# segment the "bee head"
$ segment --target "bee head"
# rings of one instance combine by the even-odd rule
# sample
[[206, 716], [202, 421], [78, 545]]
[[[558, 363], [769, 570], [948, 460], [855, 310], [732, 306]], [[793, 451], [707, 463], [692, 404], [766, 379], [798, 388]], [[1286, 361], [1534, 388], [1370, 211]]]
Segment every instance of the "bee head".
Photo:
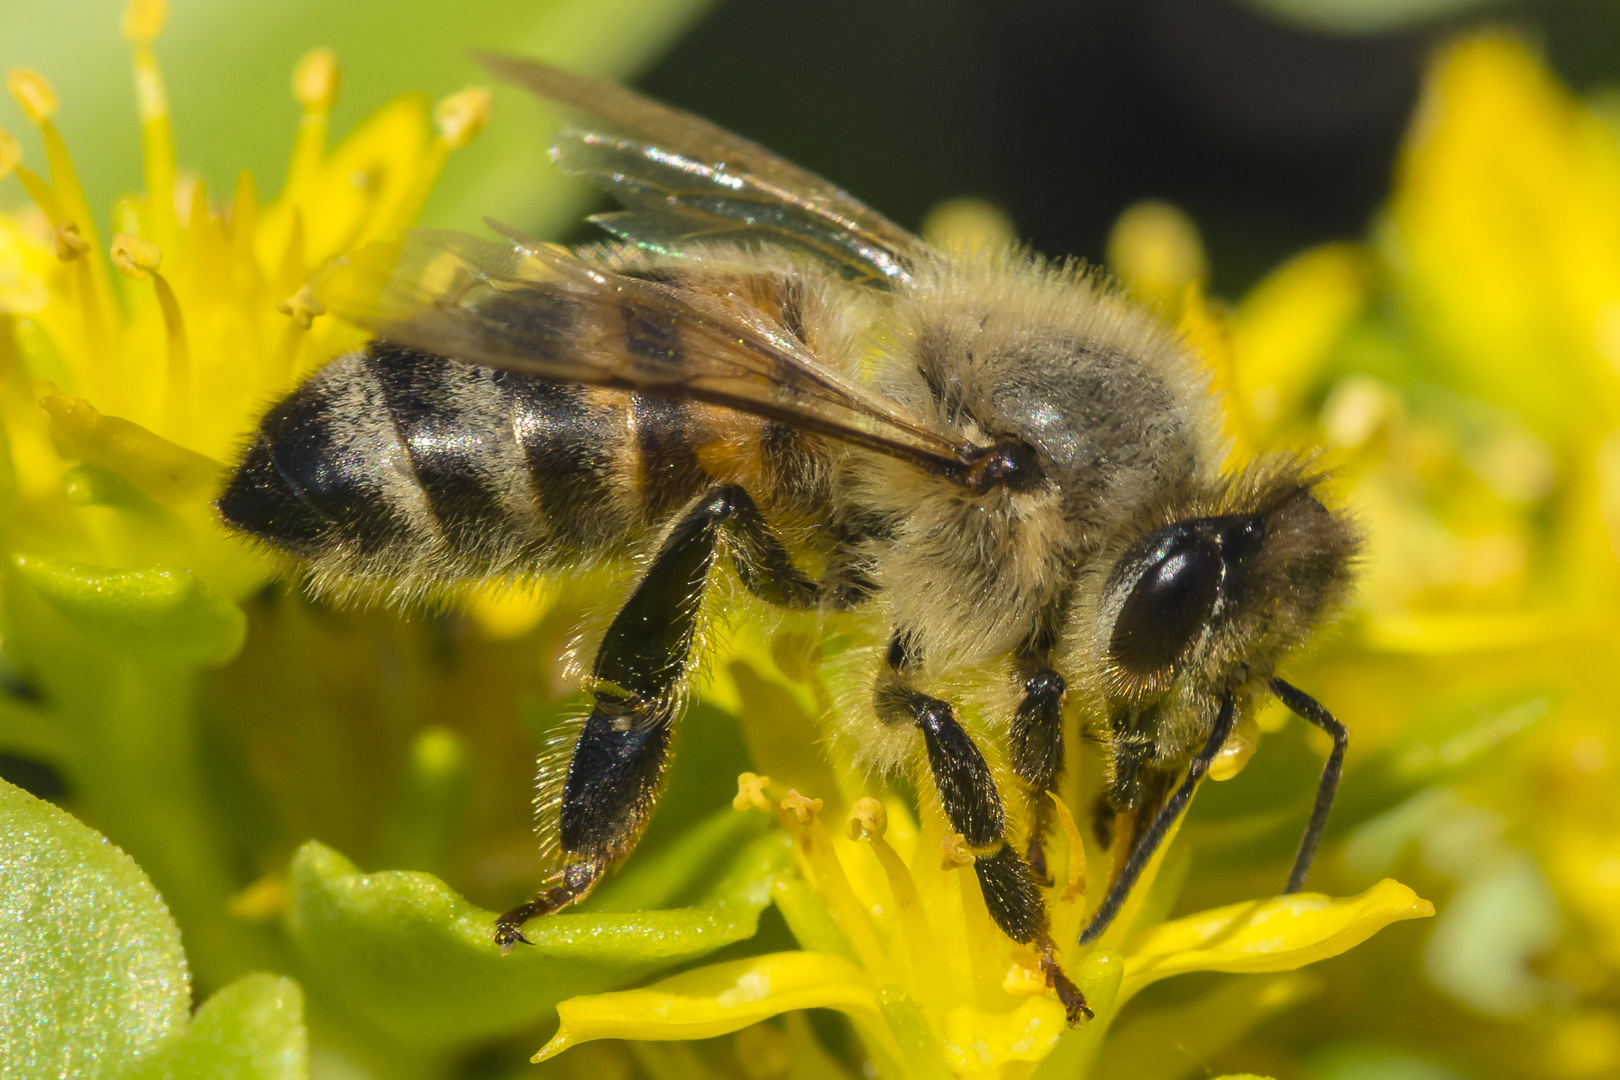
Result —
[[1280, 656], [1303, 640], [1346, 593], [1357, 539], [1346, 517], [1328, 509], [1313, 491], [1316, 482], [1295, 465], [1267, 464], [1230, 483], [1212, 502], [1214, 512], [1179, 515], [1131, 543], [1114, 565], [1101, 594], [1099, 644], [1113, 696], [1138, 703], [1165, 693], [1184, 675], [1202, 697], [1270, 674]]

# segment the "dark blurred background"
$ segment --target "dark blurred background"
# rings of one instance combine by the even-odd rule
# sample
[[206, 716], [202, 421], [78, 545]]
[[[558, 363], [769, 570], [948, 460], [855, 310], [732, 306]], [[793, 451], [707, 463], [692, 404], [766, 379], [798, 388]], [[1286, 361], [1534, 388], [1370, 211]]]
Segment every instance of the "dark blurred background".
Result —
[[[910, 228], [941, 198], [979, 194], [1001, 205], [1037, 250], [1100, 259], [1108, 228], [1124, 206], [1146, 197], [1166, 198], [1187, 210], [1206, 233], [1216, 291], [1233, 296], [1286, 256], [1316, 241], [1362, 235], [1385, 193], [1427, 56], [1433, 45], [1466, 26], [1490, 21], [1511, 25], [1542, 45], [1559, 74], [1583, 92], [1620, 77], [1620, 8], [1611, 0], [1543, 0], [1539, 3], [1443, 5], [1464, 10], [1420, 20], [1387, 14], [1397, 6], [1322, 0], [1313, 27], [1234, 0], [1037, 0], [993, 4], [956, 0], [822, 0], [816, 3], [734, 0], [719, 4], [639, 82], [645, 89], [754, 138], [825, 175]], [[1384, 29], [1361, 30], [1333, 10], [1385, 11]]]
[[[489, 77], [469, 59], [476, 47], [537, 55], [614, 79], [630, 78], [659, 96], [721, 122], [816, 170], [910, 227], [939, 199], [974, 193], [998, 202], [1040, 251], [1100, 257], [1108, 227], [1123, 207], [1141, 198], [1165, 198], [1187, 209], [1206, 233], [1217, 291], [1231, 297], [1286, 256], [1315, 241], [1361, 235], [1384, 194], [1426, 59], [1435, 44], [1478, 23], [1507, 24], [1540, 45], [1561, 77], [1583, 92], [1620, 80], [1620, 2], [1605, 0], [819, 0], [491, 0], [449, 5], [441, 0], [171, 0], [169, 25], [157, 47], [173, 105], [177, 156], [220, 196], [232, 190], [239, 167], [250, 166], [266, 196], [279, 186], [298, 115], [286, 87], [295, 60], [315, 44], [335, 48], [344, 74], [332, 131], [344, 134], [390, 97], [410, 88], [438, 97]], [[47, 73], [63, 99], [58, 119], [97, 213], [142, 183], [127, 52], [117, 27], [124, 0], [0, 0], [0, 68], [22, 63]], [[550, 236], [578, 220], [580, 206], [545, 163], [544, 114], [518, 91], [497, 87], [494, 123], [449, 163], [423, 223], [477, 230], [486, 213]], [[26, 161], [40, 164], [39, 141], [9, 100], [0, 99], [0, 124], [21, 139]], [[21, 203], [21, 188], [7, 180], [0, 205]]]

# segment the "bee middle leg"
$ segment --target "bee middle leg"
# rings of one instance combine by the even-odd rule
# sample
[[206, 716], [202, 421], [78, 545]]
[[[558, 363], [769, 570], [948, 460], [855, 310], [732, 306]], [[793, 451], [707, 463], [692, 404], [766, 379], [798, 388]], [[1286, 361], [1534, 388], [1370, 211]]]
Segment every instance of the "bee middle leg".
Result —
[[1015, 774], [1024, 782], [1028, 808], [1029, 832], [1026, 858], [1036, 878], [1049, 885], [1051, 880], [1046, 863], [1044, 842], [1052, 821], [1052, 805], [1048, 792], [1053, 790], [1061, 777], [1064, 757], [1062, 706], [1066, 686], [1061, 674], [1043, 666], [1025, 677], [1024, 695], [1015, 713], [1010, 730], [1011, 765]]
[[885, 723], [909, 723], [921, 730], [932, 776], [949, 823], [975, 853], [974, 869], [990, 916], [1004, 934], [1020, 944], [1033, 945], [1040, 951], [1046, 979], [1063, 1003], [1072, 1024], [1092, 1015], [1083, 995], [1059, 967], [1050, 934], [1048, 915], [1037, 879], [1028, 862], [1005, 839], [1005, 810], [989, 766], [949, 703], [921, 692], [911, 684], [906, 671], [912, 666], [904, 638], [898, 635], [891, 644], [887, 666], [873, 694], [878, 717]]
[[816, 586], [795, 572], [786, 552], [743, 488], [727, 484], [708, 493], [676, 524], [626, 603], [611, 621], [591, 668], [593, 706], [576, 743], [566, 774], [560, 810], [560, 839], [565, 865], [552, 886], [498, 918], [495, 939], [504, 952], [523, 939], [520, 929], [529, 919], [559, 910], [586, 897], [609, 867], [631, 851], [653, 810], [668, 759], [679, 686], [689, 670], [704, 589], [725, 537], [743, 584], [766, 599], [783, 606], [807, 607], [814, 602]]

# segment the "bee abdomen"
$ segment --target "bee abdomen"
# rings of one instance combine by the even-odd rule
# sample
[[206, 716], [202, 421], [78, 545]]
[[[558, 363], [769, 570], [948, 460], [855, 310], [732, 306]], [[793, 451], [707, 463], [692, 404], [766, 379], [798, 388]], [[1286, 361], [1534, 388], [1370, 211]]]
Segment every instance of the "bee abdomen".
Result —
[[623, 545], [652, 530], [716, 480], [702, 459], [729, 473], [738, 456], [714, 449], [738, 444], [738, 418], [685, 400], [561, 383], [469, 365], [381, 341], [328, 364], [269, 411], [216, 506], [229, 525], [312, 562], [317, 571], [338, 577], [416, 582], [472, 579], [544, 570]]
[[340, 576], [386, 579], [463, 579], [537, 570], [613, 545], [642, 522], [632, 485], [621, 478], [630, 435], [622, 400], [595, 401], [585, 389], [485, 369], [379, 342], [332, 362], [269, 411], [216, 507], [227, 523]]

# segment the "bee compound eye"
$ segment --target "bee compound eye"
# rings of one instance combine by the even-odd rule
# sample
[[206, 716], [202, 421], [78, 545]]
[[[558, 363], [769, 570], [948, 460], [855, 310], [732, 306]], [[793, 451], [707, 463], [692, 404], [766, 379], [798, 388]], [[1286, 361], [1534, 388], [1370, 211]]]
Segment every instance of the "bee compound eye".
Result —
[[1121, 609], [1112, 634], [1110, 649], [1113, 660], [1131, 673], [1145, 675], [1172, 667], [1194, 640], [1208, 618], [1216, 600], [1222, 574], [1222, 553], [1212, 541], [1194, 536], [1170, 548], [1146, 569], [1132, 588]]

